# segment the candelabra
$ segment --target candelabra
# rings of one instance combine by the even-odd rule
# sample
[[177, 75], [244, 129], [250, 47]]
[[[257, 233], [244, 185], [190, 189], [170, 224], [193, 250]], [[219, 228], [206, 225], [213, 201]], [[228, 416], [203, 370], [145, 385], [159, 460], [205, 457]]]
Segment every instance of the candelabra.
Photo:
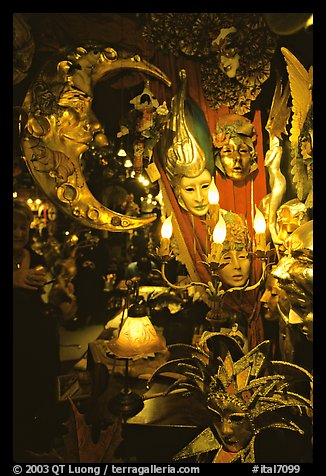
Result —
[[[269, 256], [269, 246], [266, 245], [266, 223], [263, 215], [257, 207], [254, 222], [255, 237], [251, 254], [260, 260], [262, 264], [262, 270], [260, 278], [253, 284], [250, 284], [249, 277], [245, 284], [241, 286], [233, 286], [223, 290], [223, 283], [220, 277], [219, 272], [223, 250], [223, 246], [227, 232], [226, 224], [222, 213], [220, 213], [219, 206], [215, 196], [215, 202], [210, 201], [210, 208], [206, 220], [212, 239], [209, 253], [204, 258], [204, 262], [210, 271], [211, 280], [207, 282], [197, 281], [192, 281], [184, 285], [174, 284], [169, 280], [166, 274], [166, 267], [170, 261], [174, 258], [170, 245], [170, 241], [173, 233], [172, 219], [172, 215], [168, 216], [162, 225], [160, 245], [153, 256], [156, 261], [160, 263], [160, 274], [169, 287], [176, 290], [185, 291], [194, 286], [203, 288], [208, 297], [206, 301], [210, 308], [206, 318], [209, 321], [222, 321], [222, 307], [225, 296], [236, 291], [248, 292], [258, 288], [265, 278], [266, 267]], [[210, 188], [216, 188], [212, 181]]]

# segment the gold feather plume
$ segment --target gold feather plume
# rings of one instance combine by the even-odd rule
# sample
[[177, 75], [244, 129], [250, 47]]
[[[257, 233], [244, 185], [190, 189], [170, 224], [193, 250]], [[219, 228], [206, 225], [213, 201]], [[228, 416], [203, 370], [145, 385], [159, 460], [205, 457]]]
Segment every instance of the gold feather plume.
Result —
[[292, 114], [290, 134], [290, 140], [292, 152], [291, 168], [291, 172], [299, 200], [304, 201], [309, 198], [312, 190], [312, 184], [308, 174], [306, 166], [300, 152], [300, 137], [309, 111], [312, 106], [313, 101], [312, 96], [313, 74], [313, 68], [311, 65], [308, 71], [293, 54], [287, 49], [282, 46], [281, 50], [286, 61], [292, 99]]
[[305, 68], [297, 58], [286, 48], [282, 46], [281, 51], [286, 61], [292, 99], [292, 107], [293, 115], [291, 123], [290, 140], [294, 148], [298, 143], [298, 139], [308, 113], [310, 107], [312, 103], [313, 68], [311, 65], [308, 71]]

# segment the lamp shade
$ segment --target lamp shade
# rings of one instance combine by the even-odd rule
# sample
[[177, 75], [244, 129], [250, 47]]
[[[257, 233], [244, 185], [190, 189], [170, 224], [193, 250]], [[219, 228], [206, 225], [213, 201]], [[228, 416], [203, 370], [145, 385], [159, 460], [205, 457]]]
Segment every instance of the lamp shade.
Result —
[[120, 358], [130, 358], [166, 350], [166, 341], [164, 337], [157, 334], [155, 329], [150, 320], [149, 316], [145, 314], [146, 311], [144, 306], [136, 304], [129, 309], [127, 317], [123, 325], [117, 338], [110, 340], [107, 344], [110, 351], [116, 356]]
[[127, 154], [122, 144], [121, 145], [121, 146], [118, 151], [117, 154], [120, 157], [126, 157], [127, 155]]

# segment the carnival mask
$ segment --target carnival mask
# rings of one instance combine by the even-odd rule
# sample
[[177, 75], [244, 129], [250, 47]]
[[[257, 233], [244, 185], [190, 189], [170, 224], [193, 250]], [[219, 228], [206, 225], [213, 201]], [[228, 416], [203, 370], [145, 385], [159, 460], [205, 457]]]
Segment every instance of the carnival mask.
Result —
[[[166, 396], [175, 391], [182, 392], [186, 395], [192, 395], [205, 406], [212, 417], [210, 425], [200, 433], [174, 457], [174, 461], [179, 461], [185, 458], [194, 457], [200, 458], [207, 453], [213, 454], [212, 462], [219, 463], [242, 462], [242, 463], [255, 462], [255, 441], [260, 431], [275, 427], [300, 432], [300, 428], [293, 422], [294, 408], [311, 408], [311, 401], [304, 395], [310, 391], [311, 375], [304, 368], [284, 362], [268, 361], [267, 356], [270, 351], [269, 341], [264, 341], [245, 354], [234, 338], [215, 332], [204, 332], [196, 347], [184, 344], [169, 345], [170, 360], [154, 371], [146, 387], [151, 386], [157, 376], [168, 371], [176, 373], [175, 380], [165, 393]], [[299, 381], [303, 383], [302, 395], [296, 393], [292, 383]]]
[[277, 239], [281, 244], [281, 251], [284, 251], [284, 245], [285, 241], [289, 238], [290, 234], [294, 232], [299, 226], [309, 220], [307, 208], [305, 204], [296, 198], [286, 202], [282, 205], [281, 205], [277, 211], [277, 226], [278, 232]]
[[217, 272], [221, 280], [226, 287], [241, 287], [245, 285], [249, 278], [250, 268], [251, 262], [247, 251], [244, 249], [240, 251], [234, 250], [230, 250], [224, 253], [221, 258]]
[[280, 317], [279, 306], [282, 306], [282, 309], [286, 307], [288, 314], [289, 308], [289, 304], [287, 300], [285, 291], [279, 286], [276, 278], [272, 274], [268, 274], [265, 284], [265, 289], [260, 301], [262, 304], [263, 311], [263, 315], [266, 320], [274, 321], [278, 321]]
[[235, 453], [246, 447], [254, 435], [254, 429], [249, 417], [249, 414], [242, 401], [234, 396], [226, 394], [222, 392], [217, 392], [209, 395], [207, 403], [207, 407], [213, 414], [213, 424], [218, 434], [224, 448], [231, 453]]
[[55, 205], [84, 226], [104, 230], [121, 232], [141, 227], [155, 220], [155, 215], [145, 218], [122, 215], [103, 206], [92, 193], [88, 187], [82, 168], [82, 155], [88, 150], [93, 139], [105, 145], [108, 141], [92, 109], [93, 89], [96, 83], [105, 80], [122, 70], [143, 71], [163, 81], [168, 85], [172, 84], [165, 74], [157, 68], [136, 55], [91, 42], [86, 43], [77, 47], [60, 50], [57, 56], [45, 63], [40, 73], [29, 89], [23, 102], [22, 109], [27, 115], [26, 123], [22, 126], [21, 141], [25, 161], [29, 171], [38, 185]]
[[237, 30], [233, 27], [229, 28], [222, 28], [219, 34], [212, 42], [213, 51], [216, 51], [218, 54], [219, 67], [223, 73], [227, 75], [230, 78], [235, 78], [237, 70], [239, 66], [240, 57], [238, 53], [239, 48], [234, 45], [234, 41], [233, 39]]
[[193, 178], [185, 176], [181, 176], [180, 183], [175, 188], [175, 192], [180, 205], [194, 215], [199, 216], [205, 216], [209, 208], [208, 191], [211, 180], [211, 174], [206, 168], [201, 174]]
[[257, 169], [256, 157], [257, 157], [254, 145], [256, 137], [253, 125], [248, 119], [238, 115], [231, 114], [220, 117], [216, 125], [216, 131], [213, 137], [213, 143], [216, 149], [216, 165], [219, 170], [230, 179], [236, 182], [244, 179], [252, 172]]
[[187, 81], [186, 71], [182, 69], [179, 73], [180, 81], [178, 91], [172, 100], [170, 117], [162, 132], [159, 147], [159, 152], [167, 177], [181, 207], [193, 214], [199, 216], [204, 216], [209, 209], [208, 190], [214, 170], [214, 161], [212, 143], [210, 132], [204, 113], [197, 103], [188, 96], [186, 91]]
[[237, 213], [220, 209], [222, 215], [226, 225], [226, 236], [223, 245], [223, 250], [217, 271], [217, 273], [225, 288], [240, 287], [245, 285], [249, 279], [251, 262], [249, 252], [251, 249], [251, 240], [245, 218]]

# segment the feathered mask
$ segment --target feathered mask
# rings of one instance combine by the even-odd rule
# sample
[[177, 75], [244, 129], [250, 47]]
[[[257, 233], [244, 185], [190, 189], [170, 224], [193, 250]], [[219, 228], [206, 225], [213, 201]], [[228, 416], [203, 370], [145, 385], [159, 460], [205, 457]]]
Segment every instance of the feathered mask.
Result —
[[312, 407], [310, 396], [312, 377], [306, 370], [296, 365], [279, 361], [269, 361], [267, 357], [270, 345], [269, 341], [264, 341], [245, 354], [234, 338], [219, 332], [204, 332], [197, 347], [184, 344], [176, 344], [169, 346], [171, 359], [156, 370], [148, 383], [148, 388], [158, 375], [167, 372], [173, 372], [180, 376], [166, 391], [166, 395], [182, 390], [184, 395], [194, 395], [210, 412], [217, 413], [222, 400], [224, 405], [236, 403], [246, 415], [250, 422], [252, 430], [248, 444], [234, 453], [229, 451], [217, 437], [211, 425], [203, 431], [174, 457], [175, 461], [215, 451], [213, 462], [255, 462], [254, 444], [258, 433], [267, 428], [282, 428], [303, 434], [301, 428], [293, 421], [294, 409], [310, 411]]

